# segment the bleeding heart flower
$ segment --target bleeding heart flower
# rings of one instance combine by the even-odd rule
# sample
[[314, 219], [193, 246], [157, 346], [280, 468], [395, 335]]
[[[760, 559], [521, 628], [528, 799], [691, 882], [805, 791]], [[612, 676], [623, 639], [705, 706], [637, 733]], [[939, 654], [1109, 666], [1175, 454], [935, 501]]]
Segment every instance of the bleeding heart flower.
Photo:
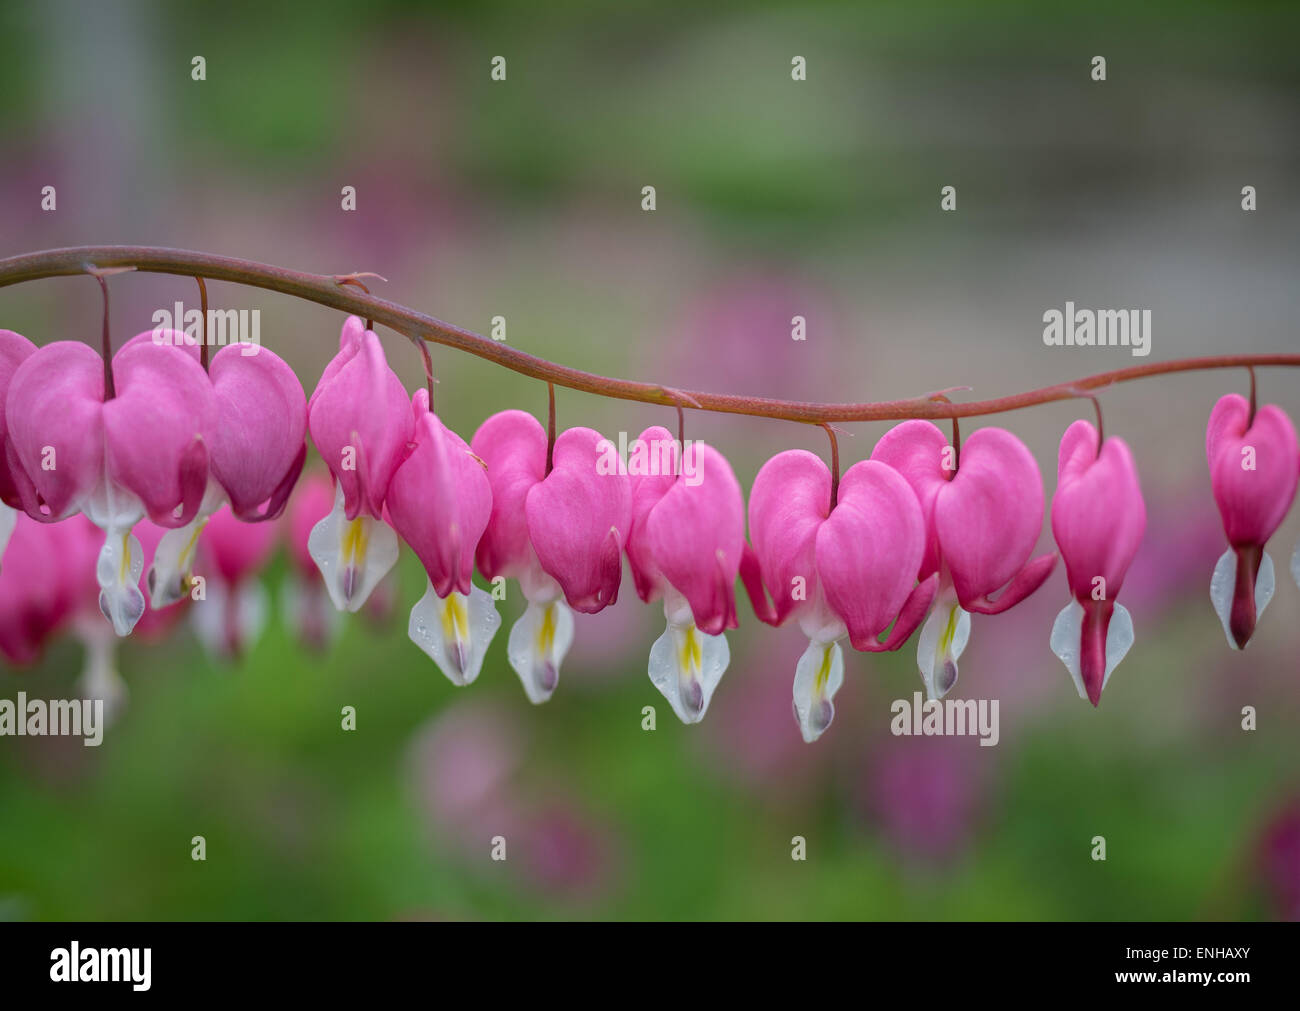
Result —
[[209, 480], [200, 509], [189, 525], [167, 532], [158, 547], [148, 577], [151, 607], [162, 608], [184, 598], [189, 590], [197, 544], [208, 518], [228, 500], [236, 517], [249, 523], [279, 517], [297, 480], [305, 460], [306, 400], [300, 383], [289, 365], [259, 344], [229, 344], [219, 350], [210, 363], [209, 376], [215, 396], [211, 430], [204, 435], [209, 454]]
[[378, 336], [355, 317], [348, 317], [342, 329], [339, 352], [327, 366], [308, 403], [308, 425], [312, 439], [337, 482], [333, 511], [313, 528], [308, 547], [323, 575], [331, 598], [337, 609], [356, 612], [399, 557], [397, 535], [382, 521], [384, 500], [394, 470], [401, 461], [412, 432], [410, 403], [399, 379], [387, 364]]
[[[961, 445], [960, 458], [941, 430], [930, 421], [911, 420], [892, 428], [879, 442], [870, 457], [902, 473], [916, 494], [926, 522], [926, 550], [917, 576], [923, 580], [936, 572], [941, 576], [936, 602], [918, 641], [918, 664], [929, 698], [940, 699], [957, 683], [959, 659], [970, 637], [970, 613], [997, 614], [1014, 606], [1041, 586], [1056, 564], [1055, 553], [1028, 560], [1042, 527], [1044, 503], [1041, 476], [1033, 456], [1019, 439], [1002, 428], [981, 428]], [[1005, 586], [995, 601], [989, 596]]]
[[87, 546], [86, 521], [80, 517], [57, 523], [41, 523], [19, 512], [15, 517], [14, 531], [0, 564], [0, 652], [11, 664], [20, 665], [34, 662], [50, 639], [61, 630], [77, 609], [89, 580], [87, 561], [93, 561], [97, 549]]
[[744, 548], [745, 507], [741, 488], [723, 454], [702, 443], [688, 443], [684, 450], [666, 429], [657, 426], [646, 429], [630, 450], [628, 465], [632, 492], [632, 520], [626, 548], [639, 597], [649, 603], [663, 596], [667, 629], [650, 650], [649, 677], [685, 724], [702, 720], [713, 693], [729, 663], [730, 653], [724, 630], [737, 627], [734, 587]]
[[477, 679], [490, 642], [502, 622], [490, 594], [472, 583], [474, 554], [492, 512], [492, 492], [483, 462], [472, 453], [468, 445], [430, 410], [428, 393], [421, 388], [412, 399], [413, 435], [407, 457], [397, 466], [389, 485], [386, 505], [390, 523], [421, 560], [428, 576], [428, 589], [411, 611], [408, 636], [433, 660], [454, 685], [463, 686]]
[[[760, 619], [778, 625], [793, 615], [811, 642], [797, 664], [794, 688], [794, 712], [805, 741], [815, 741], [829, 726], [834, 715], [833, 698], [843, 679], [843, 659], [839, 642], [846, 634], [856, 650], [874, 652], [897, 649], [910, 637], [934, 599], [939, 577], [934, 573], [918, 584], [916, 577], [925, 551], [925, 522], [916, 495], [897, 470], [873, 460], [858, 462], [843, 475], [834, 504], [831, 500], [831, 473], [821, 459], [805, 450], [779, 452], [758, 472], [750, 497], [748, 515], [753, 548], [742, 561], [741, 574]], [[893, 625], [884, 643], [878, 637]]]
[[547, 466], [547, 435], [538, 421], [524, 411], [508, 410], [489, 417], [470, 440], [473, 452], [485, 462], [492, 491], [492, 514], [475, 555], [480, 569], [488, 579], [517, 578], [529, 606], [511, 630], [507, 656], [531, 701], [538, 704], [549, 699], [557, 686], [560, 667], [573, 639], [574, 621], [571, 609], [593, 614], [616, 602], [621, 576], [621, 555], [631, 523], [630, 485], [611, 444], [590, 428], [572, 428], [560, 434], [553, 448], [551, 470]]
[[224, 658], [238, 658], [248, 646], [257, 640], [265, 626], [268, 612], [267, 593], [255, 575], [265, 564], [274, 549], [276, 535], [275, 522], [246, 522], [235, 516], [230, 507], [222, 506], [212, 515], [203, 529], [198, 546], [202, 557], [201, 568], [207, 576], [201, 597], [197, 596], [191, 612], [196, 636], [214, 655]]
[[11, 452], [5, 417], [5, 405], [10, 384], [17, 369], [37, 348], [34, 344], [21, 335], [9, 330], [0, 329], [0, 556], [4, 554], [5, 547], [15, 527], [17, 511], [23, 507], [16, 483], [10, 472], [10, 467], [18, 465], [16, 461], [10, 463]]
[[111, 360], [115, 395], [105, 401], [104, 365], [99, 355], [83, 343], [54, 342], [29, 355], [14, 373], [4, 407], [11, 449], [10, 470], [26, 513], [47, 523], [82, 511], [107, 534], [97, 565], [101, 608], [120, 636], [128, 634], [144, 611], [145, 601], [138, 584], [144, 561], [139, 543], [129, 531], [144, 514], [162, 527], [185, 527], [199, 511], [207, 484], [209, 456], [204, 434], [209, 431], [214, 411], [212, 387], [194, 355], [175, 343], [156, 343], [151, 332], [124, 345]]
[[1238, 394], [1222, 396], [1211, 413], [1206, 432], [1206, 452], [1214, 498], [1218, 506], [1229, 547], [1216, 564], [1211, 582], [1211, 598], [1231, 648], [1244, 649], [1254, 632], [1257, 620], [1273, 596], [1275, 583], [1273, 563], [1263, 547], [1283, 521], [1295, 497], [1300, 471], [1300, 454], [1296, 431], [1286, 413], [1275, 405], [1266, 405], [1251, 415], [1251, 404]]
[[1065, 563], [1069, 588], [1074, 599], [1056, 618], [1051, 635], [1051, 648], [1070, 671], [1080, 695], [1096, 705], [1110, 676], [1134, 642], [1133, 623], [1127, 610], [1115, 601], [1145, 531], [1146, 511], [1133, 458], [1124, 440], [1111, 437], [1099, 445], [1099, 432], [1091, 423], [1079, 419], [1065, 431], [1058, 452], [1058, 484], [1051, 515], [1053, 533]]
[[339, 629], [339, 613], [332, 605], [320, 572], [310, 554], [309, 547], [310, 531], [330, 512], [335, 494], [330, 480], [316, 471], [303, 475], [290, 500], [286, 517], [286, 538], [291, 571], [283, 586], [283, 608], [294, 627], [301, 642], [312, 649], [321, 650], [329, 644]]

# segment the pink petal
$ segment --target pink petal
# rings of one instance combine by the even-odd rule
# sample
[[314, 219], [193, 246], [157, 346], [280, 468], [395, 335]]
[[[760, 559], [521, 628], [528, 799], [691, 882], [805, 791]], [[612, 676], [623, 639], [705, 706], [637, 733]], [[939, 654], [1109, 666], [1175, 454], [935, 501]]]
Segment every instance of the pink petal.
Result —
[[[84, 343], [63, 341], [46, 345], [27, 357], [13, 374], [5, 404], [11, 475], [17, 485], [24, 509], [34, 518], [43, 521], [58, 520], [80, 509], [81, 503], [102, 478], [105, 464], [103, 405], [103, 364], [99, 355]], [[46, 447], [52, 447], [54, 467], [45, 470]]]
[[546, 476], [547, 434], [537, 419], [522, 410], [507, 410], [493, 415], [484, 421], [471, 440], [471, 450], [485, 462], [492, 495], [491, 516], [476, 553], [479, 569], [489, 579], [501, 576], [516, 578], [536, 562], [529, 535], [524, 503], [529, 490]]
[[[1207, 428], [1206, 447], [1213, 492], [1229, 543], [1235, 547], [1265, 544], [1285, 518], [1295, 498], [1300, 471], [1300, 450], [1295, 429], [1286, 413], [1275, 405], [1266, 405], [1258, 409], [1248, 430], [1249, 403], [1238, 394], [1229, 394], [1219, 400], [1212, 411]], [[1248, 461], [1247, 449], [1254, 450], [1253, 471], [1242, 466]]]
[[1113, 601], [1118, 595], [1124, 578], [1140, 544], [1146, 521], [1145, 508], [1131, 451], [1121, 438], [1108, 438], [1097, 456], [1098, 433], [1091, 423], [1081, 420], [1074, 422], [1063, 436], [1058, 456], [1058, 485], [1052, 508], [1052, 530], [1063, 557], [1072, 594], [1086, 607], [1092, 598], [1094, 577], [1104, 578], [1106, 598]]
[[[210, 438], [209, 453], [212, 474], [229, 495], [234, 513], [245, 521], [276, 517], [283, 509], [305, 459], [306, 402], [302, 387], [292, 369], [273, 353], [261, 347], [256, 355], [244, 355], [240, 346], [232, 345], [223, 348], [212, 358], [209, 375], [215, 392], [216, 422]], [[259, 513], [259, 507], [269, 501], [266, 513]]]
[[469, 446], [428, 409], [427, 391], [420, 389], [414, 397], [414, 448], [398, 467], [390, 483], [386, 505], [392, 526], [417, 554], [425, 568], [435, 592], [444, 599], [452, 590], [469, 595], [475, 550], [488, 523], [492, 508], [492, 493], [485, 467], [471, 454]]
[[16, 509], [22, 509], [22, 502], [15, 479], [11, 476], [5, 447], [8, 441], [5, 408], [9, 387], [17, 368], [37, 349], [34, 344], [21, 335], [9, 330], [0, 329], [0, 501]]
[[953, 474], [944, 468], [945, 452], [950, 448], [947, 436], [932, 422], [918, 419], [904, 422], [889, 430], [878, 442], [871, 455], [871, 459], [886, 464], [896, 470], [908, 481], [920, 504], [927, 532], [926, 547], [918, 577], [922, 578], [939, 570], [942, 561], [939, 540], [935, 525], [935, 507], [940, 491], [947, 486]]
[[251, 576], [265, 564], [274, 548], [275, 538], [275, 523], [247, 523], [238, 518], [224, 505], [210, 517], [203, 529], [200, 541], [205, 556], [222, 582], [229, 586], [236, 586]]
[[[663, 595], [663, 575], [655, 559], [647, 533], [647, 523], [651, 512], [676, 481], [677, 455], [676, 450], [672, 454], [673, 469], [669, 473], [649, 475], [635, 474], [630, 476], [632, 511], [631, 527], [627, 539], [626, 549], [637, 593], [642, 600], [648, 603]], [[654, 426], [645, 430], [638, 438], [642, 443], [658, 445], [662, 439], [675, 444], [674, 437], [662, 426]]]
[[[776, 623], [782, 623], [796, 610], [820, 597], [816, 553], [817, 531], [829, 514], [831, 476], [826, 464], [817, 456], [804, 450], [788, 450], [774, 456], [760, 469], [751, 491], [748, 509], [750, 535], [761, 572], [762, 581], [773, 601]], [[794, 588], [801, 584], [806, 592], [806, 600], [795, 599]]]
[[995, 592], [1013, 578], [1026, 563], [1041, 531], [1044, 503], [1041, 475], [1034, 457], [1017, 437], [1001, 428], [983, 428], [963, 442], [958, 460], [958, 471], [936, 497], [935, 522], [942, 554], [963, 607]]
[[314, 470], [299, 481], [289, 503], [287, 522], [287, 538], [290, 557], [301, 574], [307, 577], [314, 583], [319, 576], [319, 571], [309, 552], [308, 542], [312, 528], [331, 511], [334, 495], [332, 481]]
[[201, 502], [208, 478], [208, 453], [203, 438], [214, 420], [214, 397], [210, 381], [195, 358], [184, 348], [140, 342], [123, 347], [112, 359], [116, 396], [102, 406], [111, 480], [138, 495], [152, 521], [166, 527], [183, 526], [193, 518]]
[[855, 649], [871, 649], [880, 634], [893, 623], [916, 584], [916, 576], [925, 548], [925, 525], [917, 498], [906, 480], [893, 468], [875, 460], [856, 463], [842, 477], [835, 507], [816, 533], [815, 546], [817, 568], [829, 605], [844, 621]]
[[[388, 483], [404, 452], [411, 435], [410, 403], [399, 378], [388, 366], [378, 338], [372, 331], [363, 331], [360, 321], [350, 316], [342, 329], [339, 354], [328, 364], [308, 403], [308, 425], [314, 444], [344, 490], [346, 518], [353, 519], [363, 512], [380, 519]], [[347, 464], [354, 457], [354, 468]]]
[[[652, 558], [666, 580], [689, 601], [697, 628], [711, 636], [737, 626], [734, 585], [739, 570], [744, 543], [745, 508], [741, 489], [732, 469], [721, 453], [706, 444], [694, 443], [686, 453], [699, 455], [692, 461], [700, 482], [693, 485], [685, 475], [672, 479], [668, 489], [650, 511], [644, 535]], [[668, 440], [672, 438], [664, 429], [658, 429]], [[655, 478], [642, 478], [647, 484]]]
[[602, 473], [601, 461], [610, 457], [603, 449], [610, 443], [593, 429], [578, 427], [562, 432], [554, 444], [552, 472], [527, 492], [525, 508], [531, 540], [543, 569], [558, 581], [571, 608], [586, 613], [595, 613], [616, 602], [621, 575], [621, 554], [631, 522], [631, 499], [629, 479], [615, 467], [610, 473]]

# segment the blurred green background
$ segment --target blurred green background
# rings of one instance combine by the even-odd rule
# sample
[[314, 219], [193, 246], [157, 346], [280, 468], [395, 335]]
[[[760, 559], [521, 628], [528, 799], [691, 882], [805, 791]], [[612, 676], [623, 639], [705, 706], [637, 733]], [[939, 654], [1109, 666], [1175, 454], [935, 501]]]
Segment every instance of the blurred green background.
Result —
[[[1064, 305], [1153, 309], [1153, 361], [1222, 351], [1297, 351], [1298, 10], [1287, 4], [766, 3], [186, 3], [51, 1], [0, 5], [0, 256], [83, 242], [169, 244], [322, 272], [378, 271], [382, 295], [483, 333], [503, 315], [511, 345], [582, 369], [688, 388], [818, 400], [890, 399], [962, 384], [987, 398], [1135, 363], [1125, 349], [1045, 349], [1041, 313]], [[74, 739], [0, 738], [0, 917], [217, 919], [598, 918], [1223, 918], [1300, 916], [1299, 589], [1284, 575], [1300, 526], [1293, 516], [1271, 542], [1279, 589], [1247, 654], [1229, 652], [1208, 600], [1209, 575], [1223, 546], [1203, 456], [1204, 421], [1219, 394], [1246, 389], [1244, 373], [1160, 377], [1105, 392], [1106, 426], [1135, 449], [1151, 520], [1123, 596], [1139, 638], [1094, 712], [1046, 646], [1052, 619], [1068, 597], [1061, 569], [1035, 597], [1002, 617], [976, 617], [956, 695], [1001, 700], [1001, 743], [890, 737], [889, 702], [920, 690], [913, 643], [886, 657], [850, 654], [834, 726], [816, 746], [803, 745], [789, 710], [799, 631], [766, 629], [742, 602], [731, 666], [701, 726], [681, 727], [645, 677], [646, 651], [663, 626], [626, 577], [618, 606], [580, 623], [554, 700], [532, 708], [506, 662], [503, 629], [476, 685], [454, 689], [404, 635], [424, 574], [406, 551], [390, 609], [351, 618], [326, 653], [307, 651], [279, 604], [291, 572], [281, 552], [262, 575], [276, 613], [239, 662], [210, 659], [183, 622], [159, 642], [124, 641], [116, 658], [131, 701], [97, 750]], [[309, 393], [337, 345], [340, 314], [270, 293], [210, 284], [213, 306], [262, 309], [262, 340], [294, 366]], [[508, 407], [544, 412], [544, 387], [475, 358], [434, 348], [438, 412], [467, 439], [487, 415]], [[0, 291], [0, 324], [37, 340], [98, 337], [100, 301], [90, 280], [54, 279]], [[822, 433], [786, 422], [690, 414], [686, 431], [726, 452], [746, 489], [766, 456], [795, 445], [825, 452]], [[115, 339], [148, 329], [154, 309], [197, 297], [184, 279], [142, 275], [113, 279]], [[0, 671], [0, 697], [71, 695], [83, 650], [68, 636], [29, 669]], [[673, 413], [559, 390], [559, 422], [635, 434]], [[1035, 452], [1051, 495], [1059, 434], [1084, 408], [1067, 402], [990, 420], [1015, 430]], [[398, 335], [382, 333], [390, 362], [413, 390], [423, 377], [418, 354]], [[1262, 371], [1260, 398], [1300, 413], [1295, 376]], [[854, 424], [840, 442], [847, 463], [866, 456], [883, 426]], [[792, 315], [808, 318], [808, 341], [790, 341]], [[1257, 187], [1259, 210], [1241, 211], [1242, 186]], [[1090, 80], [1092, 56], [1107, 57], [1107, 81]], [[944, 185], [957, 187], [957, 211], [939, 210]], [[507, 837], [508, 860], [489, 859], [494, 835]], [[340, 209], [340, 188], [357, 187], [357, 210]], [[1258, 730], [1240, 729], [1244, 705], [1258, 708]], [[357, 707], [357, 730], [340, 729], [341, 707]], [[189, 859], [194, 835], [207, 838], [207, 861]], [[644, 705], [658, 707], [657, 730], [641, 730]], [[45, 185], [57, 187], [57, 211], [40, 210]], [[657, 210], [641, 211], [644, 185], [656, 186]], [[790, 80], [795, 55], [807, 59], [807, 81]], [[1106, 862], [1090, 859], [1095, 835], [1107, 838]], [[807, 839], [807, 860], [791, 860], [792, 837]], [[193, 56], [205, 57], [207, 80], [191, 80]], [[507, 59], [506, 81], [489, 78], [496, 55]], [[512, 583], [506, 626], [523, 607]]]

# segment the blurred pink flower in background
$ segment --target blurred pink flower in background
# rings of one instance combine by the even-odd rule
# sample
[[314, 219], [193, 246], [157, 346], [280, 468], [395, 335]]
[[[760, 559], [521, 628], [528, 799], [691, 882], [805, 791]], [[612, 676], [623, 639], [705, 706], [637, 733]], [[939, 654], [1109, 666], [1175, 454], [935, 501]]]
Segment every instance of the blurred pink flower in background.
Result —
[[[663, 341], [655, 342], [641, 372], [685, 389], [722, 390], [738, 394], [821, 400], [826, 398], [826, 376], [835, 370], [833, 353], [844, 350], [844, 343], [838, 339], [839, 325], [830, 293], [775, 268], [757, 268], [721, 281], [689, 307], [681, 325]], [[796, 315], [806, 320], [805, 340], [796, 340], [792, 335]]]
[[201, 563], [200, 574], [207, 576], [204, 596], [196, 601], [191, 611], [196, 635], [211, 653], [222, 658], [236, 658], [257, 639], [265, 625], [268, 610], [266, 592], [256, 577], [258, 570], [265, 564], [274, 548], [279, 520], [244, 523], [236, 518], [227, 505], [215, 512], [204, 527], [200, 540]]
[[1273, 915], [1280, 919], [1300, 921], [1300, 794], [1292, 794], [1267, 822], [1259, 838], [1256, 854], [1256, 870]]
[[864, 774], [860, 782], [860, 805], [886, 841], [906, 861], [941, 863], [955, 859], [969, 844], [986, 802], [987, 766], [994, 759], [975, 740], [967, 738], [921, 737], [899, 737], [890, 739], [888, 747], [873, 748], [864, 762]]
[[587, 901], [602, 895], [618, 862], [614, 833], [579, 803], [548, 789], [546, 784], [527, 777], [528, 742], [508, 706], [472, 701], [452, 704], [418, 730], [410, 750], [411, 773], [418, 806], [436, 842], [454, 849], [463, 861], [479, 867], [489, 864], [495, 837], [503, 837], [507, 850], [507, 868], [521, 870], [527, 885], [567, 899]]

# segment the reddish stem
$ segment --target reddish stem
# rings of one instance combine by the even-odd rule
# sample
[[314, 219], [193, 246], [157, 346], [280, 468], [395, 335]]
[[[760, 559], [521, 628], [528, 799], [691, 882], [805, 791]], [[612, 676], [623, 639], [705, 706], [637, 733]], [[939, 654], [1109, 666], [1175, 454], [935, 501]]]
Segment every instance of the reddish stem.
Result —
[[242, 259], [183, 250], [136, 246], [101, 246], [55, 249], [0, 259], [0, 287], [36, 279], [84, 273], [88, 261], [101, 267], [130, 267], [147, 272], [197, 276], [273, 290], [380, 322], [401, 333], [463, 350], [527, 376], [568, 388], [612, 398], [671, 406], [682, 402], [702, 410], [820, 424], [839, 421], [898, 421], [912, 418], [945, 419], [995, 414], [1076, 397], [1080, 389], [1093, 389], [1155, 375], [1230, 367], [1300, 366], [1300, 354], [1221, 355], [1141, 364], [1010, 396], [961, 404], [946, 404], [925, 396], [875, 403], [818, 403], [685, 391], [671, 391], [660, 385], [609, 378], [559, 365], [392, 302], [339, 283], [337, 276], [304, 273]]

